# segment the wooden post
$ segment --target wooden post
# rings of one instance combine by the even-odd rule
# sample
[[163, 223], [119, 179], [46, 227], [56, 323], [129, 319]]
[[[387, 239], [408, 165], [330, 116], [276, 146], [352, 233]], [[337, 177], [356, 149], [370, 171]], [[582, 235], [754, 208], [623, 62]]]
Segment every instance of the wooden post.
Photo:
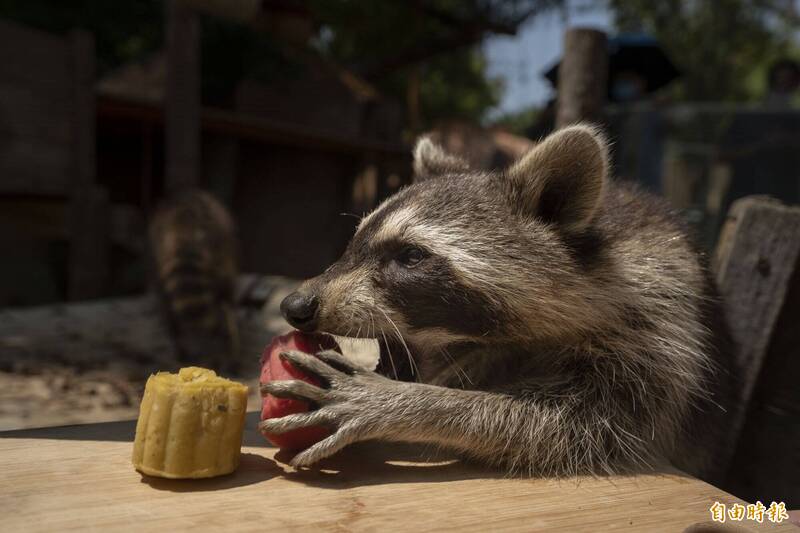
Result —
[[70, 208], [70, 240], [68, 284], [68, 296], [72, 300], [102, 297], [109, 283], [109, 205], [106, 191], [95, 184], [96, 174], [94, 74], [94, 41], [91, 35], [82, 31], [75, 31], [69, 36], [72, 52], [72, 118], [71, 122], [72, 142], [72, 168], [69, 186]]
[[199, 177], [200, 157], [200, 22], [196, 13], [179, 0], [167, 0], [166, 5], [167, 43], [167, 83], [165, 101], [165, 131], [166, 151], [165, 188], [168, 193], [173, 193], [179, 190], [197, 185]]
[[715, 277], [725, 309], [726, 318], [731, 330], [736, 364], [741, 373], [740, 391], [742, 408], [732, 428], [731, 452], [735, 448], [753, 390], [758, 379], [800, 254], [800, 208], [786, 206], [776, 200], [763, 197], [746, 197], [735, 202], [730, 209], [715, 252], [714, 265]]
[[229, 208], [233, 205], [240, 158], [240, 145], [238, 139], [232, 136], [212, 135], [207, 137], [203, 143], [203, 162], [202, 175], [204, 188], [215, 195], [221, 202]]
[[572, 28], [565, 33], [564, 50], [558, 73], [556, 129], [577, 122], [587, 120], [599, 120], [607, 95], [608, 63], [607, 40], [605, 33], [597, 30], [581, 28]]

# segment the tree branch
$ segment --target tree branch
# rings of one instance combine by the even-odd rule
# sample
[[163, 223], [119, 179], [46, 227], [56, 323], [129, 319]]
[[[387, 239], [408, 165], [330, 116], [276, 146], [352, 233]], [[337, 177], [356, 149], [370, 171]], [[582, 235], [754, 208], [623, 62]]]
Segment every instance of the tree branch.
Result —
[[440, 9], [423, 0], [413, 0], [412, 5], [429, 17], [454, 30], [451, 35], [435, 38], [410, 47], [376, 63], [358, 66], [354, 69], [368, 80], [378, 79], [397, 69], [427, 60], [436, 56], [478, 43], [489, 33], [508, 35], [515, 35], [520, 25], [528, 18], [556, 4], [558, 0], [542, 0], [509, 21], [492, 20], [488, 13], [471, 19], [463, 19], [449, 12]]

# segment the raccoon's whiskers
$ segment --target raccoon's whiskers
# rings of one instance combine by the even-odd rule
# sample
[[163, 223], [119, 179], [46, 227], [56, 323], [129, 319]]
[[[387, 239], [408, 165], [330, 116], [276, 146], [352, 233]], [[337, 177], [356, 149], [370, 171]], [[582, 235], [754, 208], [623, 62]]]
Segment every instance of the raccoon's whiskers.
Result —
[[462, 374], [456, 364], [452, 357], [449, 357], [444, 350], [444, 348], [439, 350], [441, 355], [445, 358], [455, 371], [460, 383], [462, 389], [465, 388], [463, 379]]
[[381, 334], [383, 338], [387, 351], [394, 375], [395, 379], [399, 377], [394, 363], [389, 344], [384, 331], [383, 328], [380, 328]]
[[463, 369], [458, 363], [454, 357], [447, 351], [446, 347], [442, 346], [439, 351], [445, 358], [453, 367], [459, 379], [462, 388], [465, 388], [464, 381], [464, 377], [471, 384], [469, 385], [474, 385], [470, 377]]
[[368, 337], [373, 338], [375, 338], [375, 328], [374, 315], [372, 311], [369, 311], [370, 327]]
[[349, 337], [352, 332], [353, 326], [353, 319], [356, 310], [355, 307], [352, 307], [350, 315], [348, 320], [347, 321], [348, 327], [346, 333], [342, 336], [346, 337]]
[[394, 321], [393, 321], [382, 308], [378, 308], [383, 314], [389, 323], [391, 324], [395, 331], [399, 341], [401, 342], [407, 354], [411, 368], [412, 373], [417, 379], [419, 376], [419, 374], [417, 366], [412, 354]]

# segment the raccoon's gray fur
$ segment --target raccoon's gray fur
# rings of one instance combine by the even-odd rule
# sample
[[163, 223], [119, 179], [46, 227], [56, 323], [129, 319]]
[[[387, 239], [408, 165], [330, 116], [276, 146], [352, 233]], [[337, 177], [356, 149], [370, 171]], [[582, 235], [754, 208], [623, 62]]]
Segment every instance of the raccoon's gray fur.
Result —
[[719, 473], [714, 457], [724, 450], [726, 410], [735, 405], [731, 388], [732, 368], [726, 352], [714, 349], [714, 335], [722, 331], [709, 280], [680, 223], [658, 198], [608, 179], [607, 143], [598, 129], [579, 124], [553, 133], [503, 173], [479, 173], [424, 138], [415, 147], [416, 182], [386, 201], [362, 221], [343, 257], [320, 276], [310, 280], [284, 302], [284, 314], [296, 328], [378, 339], [393, 356], [386, 368], [410, 361], [416, 382], [399, 382], [354, 367], [335, 353], [320, 353], [322, 361], [294, 351], [285, 355], [292, 362], [322, 377], [327, 387], [318, 388], [299, 382], [275, 382], [262, 387], [265, 393], [312, 400], [319, 410], [263, 422], [262, 429], [273, 433], [321, 423], [336, 428], [335, 434], [295, 457], [295, 465], [309, 464], [357, 440], [372, 439], [422, 442], [452, 448], [483, 462], [532, 475], [611, 473], [659, 464], [662, 458], [709, 480]]
[[158, 208], [150, 223], [149, 230], [150, 247], [156, 272], [156, 280], [181, 361], [213, 367], [218, 370], [236, 372], [239, 366], [239, 344], [234, 302], [234, 292], [237, 270], [235, 226], [226, 208], [209, 193], [196, 189], [186, 189], [171, 197]]

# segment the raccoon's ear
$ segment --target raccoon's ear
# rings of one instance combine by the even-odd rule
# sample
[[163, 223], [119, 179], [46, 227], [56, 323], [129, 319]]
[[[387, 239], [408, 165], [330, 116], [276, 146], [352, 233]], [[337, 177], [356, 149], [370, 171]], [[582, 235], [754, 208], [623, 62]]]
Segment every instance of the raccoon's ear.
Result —
[[546, 137], [506, 171], [506, 177], [510, 182], [511, 201], [524, 213], [528, 213], [559, 225], [567, 231], [581, 231], [589, 225], [601, 201], [608, 171], [608, 144], [600, 130], [591, 126], [578, 124], [564, 128]]
[[466, 161], [454, 155], [445, 152], [443, 148], [434, 142], [427, 135], [419, 138], [413, 151], [413, 159], [414, 181], [418, 182], [446, 174], [450, 174], [467, 171], [469, 167]]

